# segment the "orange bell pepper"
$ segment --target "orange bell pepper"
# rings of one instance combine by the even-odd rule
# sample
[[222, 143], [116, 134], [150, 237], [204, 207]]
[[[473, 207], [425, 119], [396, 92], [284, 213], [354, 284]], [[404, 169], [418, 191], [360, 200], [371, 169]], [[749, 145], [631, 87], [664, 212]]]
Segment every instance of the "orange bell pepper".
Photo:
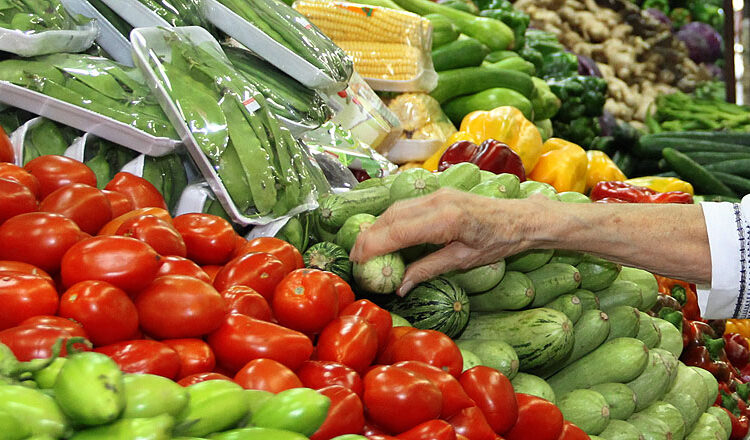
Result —
[[550, 138], [543, 144], [542, 153], [536, 165], [528, 177], [533, 180], [547, 183], [551, 185], [559, 192], [574, 191], [582, 193], [585, 189], [588, 166], [588, 159], [585, 150], [576, 144], [557, 138]]

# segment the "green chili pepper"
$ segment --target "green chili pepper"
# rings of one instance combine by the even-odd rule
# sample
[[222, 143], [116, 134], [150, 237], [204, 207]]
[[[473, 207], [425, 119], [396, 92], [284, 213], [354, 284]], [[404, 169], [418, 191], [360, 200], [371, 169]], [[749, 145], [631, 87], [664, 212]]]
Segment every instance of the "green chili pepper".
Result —
[[303, 246], [304, 240], [304, 232], [302, 224], [297, 217], [291, 217], [281, 230], [277, 233], [275, 237], [288, 242], [297, 248], [300, 252], [304, 252]]
[[188, 386], [189, 402], [186, 408], [181, 412], [177, 418], [178, 423], [174, 431], [175, 435], [194, 436], [204, 436], [211, 433], [221, 431], [235, 426], [246, 414], [248, 410], [248, 400], [242, 387], [233, 382], [221, 380], [211, 380]]
[[[51, 357], [43, 359], [35, 359], [25, 362], [19, 362], [14, 355], [10, 348], [0, 342], [0, 375], [12, 379], [18, 379], [23, 375], [39, 371], [47, 367], [55, 361], [58, 357], [62, 347], [63, 339], [58, 339], [51, 348]], [[84, 338], [75, 338], [76, 343], [82, 342]]]
[[257, 427], [252, 427], [250, 428], [236, 429], [212, 435], [208, 438], [212, 440], [307, 440], [307, 437], [296, 432], [269, 428]]
[[70, 440], [100, 440], [123, 439], [164, 440], [171, 440], [171, 432], [174, 422], [172, 417], [165, 414], [159, 416], [151, 418], [141, 418], [121, 419], [107, 425], [87, 429], [76, 433]]
[[69, 430], [69, 424], [68, 420], [53, 398], [37, 390], [19, 385], [0, 385], [0, 411], [11, 414], [33, 435], [47, 435], [57, 438], [65, 436]]
[[175, 416], [183, 410], [188, 402], [188, 391], [176, 383], [164, 377], [150, 374], [126, 374], [123, 379], [125, 399], [125, 407], [121, 418], [150, 418], [164, 414]]
[[58, 357], [47, 367], [36, 372], [33, 375], [34, 382], [42, 389], [51, 389], [53, 388], [62, 367], [66, 362], [68, 358], [62, 358]]
[[338, 436], [331, 439], [332, 440], [368, 440], [367, 437], [355, 434], [346, 434], [344, 435]]
[[0, 427], [3, 427], [0, 431], [0, 440], [19, 440], [24, 439], [31, 435], [31, 433], [28, 428], [18, 419], [8, 412], [0, 410]]
[[270, 399], [254, 413], [251, 420], [253, 425], [260, 427], [271, 428], [293, 431], [309, 436], [319, 428], [325, 420], [330, 404], [330, 399], [314, 390], [307, 388], [296, 388], [280, 392]]

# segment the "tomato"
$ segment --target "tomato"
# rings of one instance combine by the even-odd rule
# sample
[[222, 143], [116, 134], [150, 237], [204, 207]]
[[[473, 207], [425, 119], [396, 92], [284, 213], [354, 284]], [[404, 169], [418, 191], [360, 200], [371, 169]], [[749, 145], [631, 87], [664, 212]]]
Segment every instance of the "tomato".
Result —
[[133, 206], [131, 202], [125, 195], [115, 191], [103, 190], [101, 191], [107, 198], [110, 203], [112, 214], [113, 219], [133, 210]]
[[[85, 333], [82, 329], [74, 331], [67, 327], [48, 325], [43, 324], [35, 325], [25, 324], [0, 331], [0, 342], [10, 348], [19, 361], [25, 362], [32, 359], [49, 358], [52, 354], [52, 348], [59, 338], [63, 340], [62, 345], [61, 356], [67, 356], [66, 343], [69, 338], [76, 337], [85, 337]], [[76, 344], [75, 347], [80, 350], [87, 350], [87, 348], [81, 344]]]
[[237, 285], [228, 288], [220, 293], [224, 300], [227, 306], [228, 313], [236, 313], [241, 314], [264, 321], [272, 321], [273, 318], [271, 310], [266, 299], [251, 288], [246, 286]]
[[219, 373], [213, 372], [209, 372], [207, 373], [199, 373], [188, 376], [181, 379], [177, 382], [180, 386], [186, 387], [198, 383], [211, 380], [222, 380], [233, 381], [233, 379], [225, 375]]
[[373, 327], [360, 316], [340, 316], [332, 321], [319, 335], [316, 348], [316, 359], [335, 362], [345, 365], [360, 373], [364, 372], [373, 362], [377, 353], [377, 336]]
[[373, 434], [375, 435], [371, 435], [367, 436], [368, 440], [398, 440], [398, 438], [384, 434]]
[[310, 440], [327, 440], [340, 435], [349, 434], [357, 434], [361, 432], [364, 426], [364, 409], [361, 400], [354, 392], [349, 389], [339, 385], [332, 385], [318, 390], [319, 393], [329, 398], [331, 402], [326, 418], [323, 424], [310, 436]]
[[55, 190], [71, 183], [78, 183], [93, 187], [97, 187], [97, 179], [95, 173], [87, 166], [81, 162], [68, 157], [57, 155], [42, 155], [30, 161], [24, 165], [24, 169], [38, 179], [40, 187], [39, 199], [44, 199]]
[[29, 188], [16, 181], [0, 178], [0, 204], [3, 208], [0, 212], [0, 224], [13, 217], [24, 213], [33, 212], [38, 210], [38, 203], [34, 195]]
[[383, 436], [383, 438], [391, 439], [395, 437], [388, 436], [382, 428], [378, 426], [372, 421], [365, 418], [365, 424], [362, 431], [362, 435], [363, 435], [369, 438], [375, 438], [372, 436]]
[[153, 374], [173, 379], [175, 378], [180, 369], [180, 359], [177, 352], [164, 343], [151, 340], [129, 340], [96, 348], [94, 351], [105, 354], [113, 359], [124, 373], [134, 373]]
[[261, 358], [252, 360], [242, 367], [234, 377], [234, 381], [246, 389], [251, 389], [267, 391], [274, 393], [278, 393], [285, 390], [295, 388], [303, 388], [302, 383], [294, 372], [284, 365], [274, 360]]
[[362, 380], [358, 373], [351, 368], [339, 363], [327, 361], [311, 360], [303, 363], [296, 373], [305, 387], [318, 390], [333, 385], [339, 385], [351, 390], [359, 396], [362, 396], [364, 390]]
[[18, 261], [6, 260], [0, 260], [0, 272], [14, 272], [33, 275], [39, 276], [48, 280], [54, 283], [53, 278], [49, 274], [37, 267], [33, 265], [26, 263]]
[[463, 367], [463, 359], [460, 350], [450, 337], [441, 332], [433, 330], [418, 330], [409, 332], [393, 343], [393, 361], [396, 362], [408, 360], [414, 360], [424, 362], [442, 369], [457, 377], [461, 374]]
[[564, 421], [563, 428], [562, 432], [558, 438], [558, 440], [589, 440], [590, 438], [582, 429], [578, 427], [574, 424], [568, 421]]
[[271, 302], [275, 288], [279, 283], [287, 274], [282, 262], [272, 255], [265, 253], [250, 253], [236, 258], [227, 263], [216, 275], [214, 281], [214, 285], [220, 292], [234, 285], [242, 285], [250, 287], [263, 296], [267, 301]]
[[41, 199], [40, 184], [36, 177], [19, 166], [10, 163], [0, 162], [0, 178], [15, 181], [27, 187], [34, 195], [36, 199]]
[[52, 282], [41, 276], [16, 272], [0, 272], [0, 331], [17, 325], [27, 318], [37, 315], [55, 314], [58, 307], [58, 294]]
[[443, 405], [441, 413], [441, 418], [446, 419], [454, 415], [464, 408], [475, 406], [475, 402], [471, 399], [457, 379], [445, 371], [441, 369], [425, 363], [416, 361], [405, 361], [394, 364], [394, 366], [407, 369], [414, 372], [422, 375], [433, 383], [441, 392]]
[[0, 129], [0, 162], [7, 162], [11, 163], [14, 162], [15, 158], [13, 147], [8, 136], [1, 126]]
[[386, 310], [380, 307], [368, 300], [363, 299], [354, 302], [347, 306], [340, 312], [340, 316], [346, 316], [350, 315], [363, 317], [367, 322], [375, 328], [377, 335], [379, 349], [384, 347], [392, 327], [392, 319], [390, 313]]
[[56, 273], [60, 268], [60, 262], [67, 250], [83, 238], [83, 234], [73, 221], [59, 214], [36, 212], [16, 216], [0, 225], [0, 259], [24, 262], [36, 266], [49, 273]]
[[163, 257], [160, 260], [160, 265], [156, 277], [159, 277], [167, 275], [181, 275], [193, 277], [205, 282], [210, 283], [210, 278], [201, 267], [186, 258], [172, 255]]
[[355, 301], [355, 295], [350, 285], [347, 283], [340, 277], [330, 272], [325, 272], [333, 282], [336, 291], [338, 296], [338, 304], [339, 312], [343, 310]]
[[172, 223], [172, 218], [167, 210], [159, 208], [152, 208], [143, 208], [131, 210], [113, 219], [102, 227], [98, 233], [98, 235], [114, 235], [118, 228], [127, 220], [136, 217], [147, 215], [155, 216], [169, 223]]
[[242, 236], [238, 234], [235, 234], [235, 248], [232, 255], [232, 259], [242, 255], [241, 251], [244, 246], [248, 241], [247, 239], [246, 239]]
[[518, 393], [516, 396], [518, 404], [518, 418], [514, 426], [502, 435], [508, 440], [554, 440], [558, 439], [563, 429], [563, 417], [559, 408], [552, 403], [544, 399], [526, 394]]
[[45, 315], [38, 315], [22, 321], [19, 325], [24, 326], [49, 327], [61, 329], [69, 331], [74, 336], [78, 336], [88, 338], [88, 336], [83, 328], [81, 324], [71, 319], [65, 318], [59, 316]]
[[102, 226], [112, 219], [112, 213], [110, 204], [106, 196], [97, 188], [81, 184], [73, 183], [62, 187], [54, 191], [43, 200], [39, 207], [40, 211], [57, 213], [69, 218], [75, 222], [82, 231], [91, 234], [96, 234]]
[[395, 433], [404, 432], [423, 422], [439, 417], [442, 405], [442, 396], [438, 388], [423, 376], [405, 369], [391, 366], [379, 366], [370, 370], [364, 378], [364, 396], [363, 401], [369, 418], [388, 431]]
[[149, 244], [158, 254], [165, 256], [175, 256], [186, 257], [186, 246], [182, 237], [170, 223], [152, 215], [143, 215], [145, 216], [134, 217], [124, 221], [114, 234], [134, 238]]
[[459, 381], [466, 393], [482, 411], [487, 421], [495, 432], [501, 434], [505, 432], [514, 425], [518, 416], [518, 406], [513, 388], [509, 379], [497, 370], [486, 366], [476, 366], [460, 374]]
[[238, 314], [229, 314], [224, 320], [220, 327], [208, 336], [208, 341], [216, 356], [219, 364], [231, 371], [236, 372], [252, 359], [265, 358], [276, 360], [294, 371], [305, 361], [309, 359], [313, 349], [312, 343], [308, 337], [301, 333], [278, 325]]
[[162, 340], [161, 342], [167, 345], [177, 352], [180, 360], [180, 369], [177, 375], [177, 379], [181, 379], [194, 374], [210, 372], [215, 368], [215, 357], [209, 345], [201, 339], [176, 339]]
[[69, 287], [78, 282], [88, 280], [97, 280], [106, 281], [132, 295], [144, 289], [155, 277], [160, 265], [159, 257], [151, 247], [144, 243], [132, 238], [116, 236], [97, 236], [80, 241], [71, 247], [62, 258], [61, 271], [63, 285]]
[[175, 228], [182, 236], [186, 245], [188, 258], [201, 265], [210, 264], [224, 264], [230, 260], [235, 247], [235, 233], [230, 223], [220, 217], [209, 214], [197, 213], [179, 215], [173, 220]]
[[447, 421], [434, 419], [420, 424], [411, 429], [396, 436], [398, 439], [405, 440], [456, 440], [456, 434], [454, 428]]
[[156, 279], [138, 295], [135, 302], [140, 320], [141, 327], [144, 332], [158, 339], [199, 337], [215, 330], [221, 325], [222, 320], [226, 313], [226, 306], [221, 296], [210, 284], [192, 277], [177, 275], [169, 275]]
[[284, 264], [287, 271], [288, 272], [305, 267], [302, 255], [297, 248], [287, 242], [277, 238], [271, 237], [260, 237], [251, 240], [244, 244], [238, 255], [256, 252], [263, 252], [271, 254], [280, 260]]
[[470, 440], [495, 440], [498, 435], [494, 432], [481, 411], [478, 407], [469, 407], [461, 410], [455, 415], [447, 420], [454, 428], [456, 433], [464, 436]]
[[132, 301], [124, 291], [106, 282], [90, 280], [77, 283], [70, 287], [61, 297], [59, 316], [72, 319], [81, 324], [89, 336], [92, 343], [96, 346], [106, 345], [133, 338], [138, 329], [138, 317], [136, 308]]
[[396, 341], [406, 334], [416, 330], [414, 327], [402, 326], [397, 326], [390, 329], [385, 345], [379, 350], [380, 352], [377, 359], [377, 363], [382, 364], [390, 364], [394, 363], [393, 356], [393, 347]]
[[338, 313], [338, 295], [331, 280], [325, 272], [314, 269], [297, 269], [284, 277], [275, 288], [272, 301], [272, 306], [274, 315], [280, 324], [292, 329], [311, 334], [319, 333]]
[[126, 196], [131, 202], [134, 208], [138, 209], [141, 208], [154, 207], [168, 210], [167, 204], [157, 188], [155, 187], [147, 180], [127, 172], [118, 172], [103, 189], [119, 192]]
[[209, 277], [211, 281], [212, 285], [215, 280], [216, 276], [218, 273], [223, 267], [224, 266], [216, 265], [205, 265], [201, 266], [201, 268]]

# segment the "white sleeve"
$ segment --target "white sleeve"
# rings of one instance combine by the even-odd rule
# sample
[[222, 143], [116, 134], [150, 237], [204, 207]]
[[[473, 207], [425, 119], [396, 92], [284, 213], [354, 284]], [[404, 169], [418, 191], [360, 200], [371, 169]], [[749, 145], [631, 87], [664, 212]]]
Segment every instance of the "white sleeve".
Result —
[[750, 274], [747, 269], [750, 258], [750, 194], [739, 203], [701, 203], [707, 228], [711, 256], [712, 276], [711, 286], [698, 286], [698, 301], [703, 317], [711, 319], [744, 318], [750, 317]]

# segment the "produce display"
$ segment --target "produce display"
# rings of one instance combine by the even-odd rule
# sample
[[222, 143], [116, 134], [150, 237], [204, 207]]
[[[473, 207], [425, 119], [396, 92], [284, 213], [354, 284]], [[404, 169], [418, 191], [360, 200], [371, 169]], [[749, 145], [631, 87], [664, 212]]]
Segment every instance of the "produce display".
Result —
[[89, 20], [68, 12], [59, 0], [31, 0], [29, 1], [10, 1], [0, 5], [0, 28], [18, 30], [26, 32], [37, 32], [51, 30], [66, 30], [73, 29]]

